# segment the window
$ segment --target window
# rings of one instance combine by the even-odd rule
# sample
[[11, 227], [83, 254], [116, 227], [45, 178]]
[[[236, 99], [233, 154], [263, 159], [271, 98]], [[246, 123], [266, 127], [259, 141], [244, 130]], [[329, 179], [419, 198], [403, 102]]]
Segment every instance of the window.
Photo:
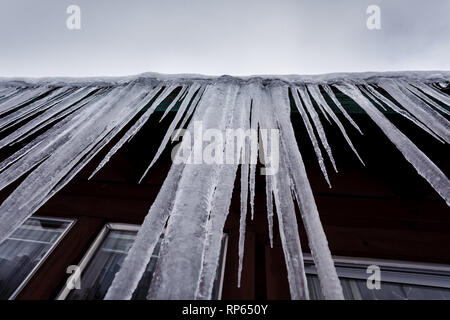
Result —
[[[81, 279], [80, 289], [69, 289], [65, 286], [57, 299], [82, 300], [96, 300], [103, 299], [114, 278], [115, 274], [120, 268], [127, 254], [134, 242], [140, 226], [121, 224], [108, 224], [99, 235], [80, 263]], [[145, 299], [154, 273], [163, 237], [160, 240], [156, 246], [142, 278], [139, 283], [133, 295], [132, 299], [141, 300]], [[213, 299], [220, 299], [222, 286], [227, 242], [227, 237], [225, 236], [222, 242], [222, 246], [218, 268], [212, 294]]]
[[[345, 299], [354, 300], [413, 300], [417, 299], [428, 300], [450, 299], [450, 266], [443, 265], [410, 263], [381, 260], [347, 258], [345, 257], [334, 258], [337, 272], [341, 282]], [[317, 274], [314, 264], [310, 255], [305, 255], [305, 267], [310, 295], [310, 299], [323, 299]], [[379, 290], [367, 288], [367, 280], [370, 274], [365, 271], [369, 265], [376, 265], [380, 267], [381, 273], [381, 281]]]
[[0, 299], [13, 299], [20, 291], [45, 259], [73, 224], [73, 220], [36, 217], [28, 219], [4, 241], [0, 245]]

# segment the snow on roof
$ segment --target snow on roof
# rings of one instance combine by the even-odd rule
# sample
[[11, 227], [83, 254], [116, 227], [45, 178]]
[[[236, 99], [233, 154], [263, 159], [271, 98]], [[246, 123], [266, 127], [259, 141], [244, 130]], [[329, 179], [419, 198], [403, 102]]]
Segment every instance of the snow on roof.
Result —
[[272, 81], [279, 80], [287, 83], [296, 84], [304, 83], [307, 84], [329, 84], [347, 82], [362, 84], [367, 83], [377, 83], [385, 79], [395, 79], [411, 81], [432, 82], [450, 82], [450, 71], [409, 71], [397, 72], [369, 72], [347, 73], [337, 73], [314, 75], [267, 75], [233, 76], [228, 75], [216, 76], [212, 76], [196, 74], [164, 74], [149, 72], [137, 75], [118, 77], [88, 77], [84, 78], [70, 77], [56, 77], [36, 78], [18, 77], [16, 78], [0, 77], [0, 84], [5, 85], [15, 85], [19, 84], [30, 85], [50, 85], [54, 86], [59, 85], [114, 85], [127, 84], [134, 81], [151, 82], [153, 81], [170, 83], [171, 82], [181, 83], [186, 82], [190, 83], [195, 81], [199, 82], [212, 83], [216, 82], [218, 79], [241, 82], [262, 81]]

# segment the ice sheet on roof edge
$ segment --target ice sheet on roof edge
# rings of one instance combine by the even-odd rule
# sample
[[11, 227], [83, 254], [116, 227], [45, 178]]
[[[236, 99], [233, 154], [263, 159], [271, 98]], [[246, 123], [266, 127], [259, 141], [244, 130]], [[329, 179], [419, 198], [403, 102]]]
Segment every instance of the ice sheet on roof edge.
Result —
[[377, 83], [387, 78], [392, 79], [399, 79], [411, 81], [430, 82], [446, 82], [450, 81], [450, 71], [396, 71], [394, 72], [364, 72], [336, 73], [312, 75], [261, 75], [239, 76], [221, 75], [223, 76], [212, 76], [197, 74], [165, 74], [148, 72], [136, 75], [115, 77], [44, 77], [40, 78], [22, 77], [0, 77], [0, 85], [77, 85], [81, 86], [92, 85], [122, 85], [133, 81], [150, 82], [164, 82], [191, 83], [195, 81], [201, 82], [212, 83], [216, 82], [217, 80], [233, 82], [269, 81], [280, 81], [288, 83], [321, 84], [331, 84], [336, 83], [351, 82], [356, 84], [361, 83]]

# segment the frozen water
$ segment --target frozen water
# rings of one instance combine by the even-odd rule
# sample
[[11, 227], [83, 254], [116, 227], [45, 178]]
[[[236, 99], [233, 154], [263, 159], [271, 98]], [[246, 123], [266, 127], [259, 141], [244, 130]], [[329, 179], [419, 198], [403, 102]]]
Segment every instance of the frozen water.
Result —
[[[361, 130], [345, 109], [333, 91], [333, 86], [356, 102], [445, 201], [450, 205], [450, 182], [441, 170], [383, 114], [388, 108], [401, 115], [443, 143], [450, 142], [450, 125], [448, 119], [450, 98], [432, 83], [448, 83], [450, 72], [425, 72], [395, 73], [340, 74], [319, 76], [211, 77], [192, 75], [169, 76], [154, 74], [123, 78], [87, 79], [0, 79], [0, 132], [5, 133], [0, 141], [0, 148], [21, 144], [21, 148], [0, 161], [0, 190], [19, 179], [24, 178], [0, 206], [0, 242], [64, 186], [100, 152], [109, 146], [105, 156], [90, 177], [98, 172], [123, 145], [139, 132], [159, 105], [174, 92], [178, 92], [164, 112], [160, 122], [175, 106], [179, 106], [158, 150], [144, 173], [143, 178], [166, 149], [172, 136], [180, 137], [177, 127], [193, 131], [195, 121], [202, 121], [204, 129], [213, 128], [225, 133], [228, 128], [256, 130], [262, 138], [266, 129], [278, 129], [280, 134], [279, 173], [265, 176], [266, 206], [270, 244], [273, 245], [273, 217], [276, 213], [292, 299], [308, 299], [308, 291], [297, 224], [296, 206], [304, 225], [324, 296], [328, 299], [342, 299], [343, 295], [300, 151], [306, 146], [297, 142], [290, 117], [289, 90], [304, 123], [319, 165], [329, 185], [329, 180], [321, 149], [325, 150], [335, 170], [336, 166], [320, 115], [331, 125], [335, 125], [357, 157], [362, 161], [337, 113], [341, 114], [357, 131]], [[141, 227], [135, 242], [107, 293], [106, 299], [130, 299], [143, 273], [158, 240], [163, 233], [165, 238], [148, 295], [148, 299], [210, 299], [219, 258], [224, 225], [228, 215], [239, 164], [172, 164], [167, 176]], [[257, 151], [261, 162], [266, 163], [273, 151], [267, 139], [260, 139], [257, 150], [246, 140], [242, 149], [234, 149], [234, 159], [241, 157], [238, 285], [241, 283], [248, 206], [251, 219], [255, 217], [256, 163]], [[119, 136], [118, 142], [111, 146], [111, 141]], [[225, 145], [220, 153], [226, 154]]]
[[298, 95], [298, 91], [294, 88], [292, 91], [292, 95], [294, 99], [296, 107], [299, 112], [304, 123], [311, 141], [321, 170], [330, 188], [331, 186], [326, 168], [320, 147], [317, 140], [314, 130], [311, 124], [308, 116]]

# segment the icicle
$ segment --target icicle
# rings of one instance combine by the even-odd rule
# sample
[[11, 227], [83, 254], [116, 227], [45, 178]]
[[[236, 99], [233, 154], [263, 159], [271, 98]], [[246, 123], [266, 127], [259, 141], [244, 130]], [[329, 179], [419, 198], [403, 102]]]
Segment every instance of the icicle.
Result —
[[[269, 155], [273, 153], [270, 147], [268, 131], [272, 129], [276, 129], [276, 124], [273, 123], [273, 119], [269, 124], [268, 117], [265, 115], [269, 112], [273, 112], [270, 109], [271, 103], [270, 98], [266, 92], [265, 94], [265, 89], [261, 86], [258, 91], [259, 99], [258, 98], [259, 103], [255, 105], [258, 106], [257, 111], [257, 116], [260, 133], [260, 151], [265, 165], [268, 164], [269, 159]], [[266, 209], [267, 213], [268, 226], [270, 245], [273, 249], [273, 198], [272, 192], [273, 188], [272, 181], [272, 176], [265, 172]]]
[[240, 189], [241, 187], [240, 196], [240, 223], [239, 232], [238, 255], [238, 281], [237, 286], [240, 287], [243, 262], [245, 241], [246, 221], [247, 216], [248, 196], [249, 174], [249, 170], [247, 148], [244, 145], [241, 155], [243, 159], [241, 166]]
[[27, 137], [41, 127], [50, 120], [58, 119], [58, 115], [60, 115], [70, 107], [72, 111], [76, 107], [80, 107], [79, 102], [85, 98], [97, 88], [87, 88], [79, 89], [73, 93], [68, 97], [59, 103], [49, 111], [42, 114], [36, 117], [32, 120], [22, 126], [0, 141], [0, 148], [10, 144], [16, 141], [22, 137]]
[[[0, 171], [4, 170], [9, 166], [13, 164], [19, 160], [26, 155], [35, 148], [43, 141], [41, 137], [40, 137], [36, 139], [31, 143], [30, 143], [7, 158], [3, 160], [0, 164]], [[7, 185], [12, 182], [3, 183], [3, 187]], [[1, 175], [3, 175], [3, 172], [0, 176], [0, 181], [2, 180]], [[2, 189], [1, 185], [0, 187], [0, 191]]]
[[193, 84], [189, 89], [186, 97], [183, 101], [174, 119], [168, 129], [165, 136], [152, 161], [143, 174], [139, 181], [140, 184], [150, 169], [157, 160], [164, 150], [172, 135], [172, 134], [181, 118], [189, 104], [195, 92], [200, 89], [200, 85]]
[[14, 101], [12, 99], [12, 98], [16, 98], [16, 99], [21, 95], [22, 95], [31, 89], [32, 88], [20, 87], [16, 87], [18, 88], [14, 88], [13, 91], [8, 91], [8, 92], [4, 97], [0, 98], [0, 106], [4, 107], [11, 103], [8, 102]]
[[[434, 89], [431, 87], [425, 84], [417, 82], [411, 84], [413, 85], [435, 99], [450, 107], [450, 98], [439, 91]], [[449, 111], [445, 112], [448, 113], [448, 112]]]
[[[316, 100], [317, 105], [319, 109], [325, 118], [328, 122], [330, 124], [332, 124], [330, 119], [328, 117], [328, 112], [324, 109], [324, 105], [317, 102], [319, 101]], [[305, 93], [307, 94], [306, 90]]]
[[41, 95], [49, 92], [53, 90], [53, 89], [44, 86], [36, 88], [27, 89], [16, 95], [14, 95], [9, 99], [0, 103], [0, 116], [1, 116], [31, 101], [37, 97]]
[[380, 83], [380, 86], [402, 105], [402, 106], [434, 132], [441, 138], [448, 143], [450, 143], [450, 123], [444, 117], [408, 91], [392, 81], [387, 81]]
[[291, 88], [292, 95], [296, 106], [304, 123], [311, 141], [313, 146], [314, 151], [316, 155], [318, 163], [325, 179], [329, 187], [331, 188], [330, 180], [329, 179], [324, 161], [321, 150], [316, 137], [314, 131], [307, 114], [300, 100], [298, 95], [298, 91], [293, 88]]
[[265, 186], [266, 192], [266, 197], [267, 215], [268, 223], [269, 235], [270, 247], [273, 248], [273, 198], [272, 189], [273, 189], [272, 185], [272, 181], [270, 176], [266, 175], [265, 178], [266, 188]]
[[64, 96], [74, 91], [73, 89], [61, 88], [53, 91], [43, 98], [36, 101], [18, 109], [6, 115], [0, 119], [0, 131], [4, 131], [17, 123], [29, 117], [31, 117], [38, 112], [42, 112], [51, 107], [56, 103], [62, 100]]
[[[317, 270], [319, 279], [323, 293], [326, 299], [343, 299], [343, 295], [342, 290], [331, 255], [326, 238], [319, 216], [311, 188], [306, 173], [305, 167], [296, 141], [295, 136], [289, 116], [290, 112], [290, 107], [288, 97], [287, 88], [282, 85], [278, 85], [271, 90], [274, 109], [274, 113], [277, 118], [279, 128], [283, 147], [281, 157], [286, 161], [292, 183], [292, 188], [298, 203], [307, 234], [311, 251]], [[298, 234], [297, 226], [296, 222], [288, 222], [285, 227], [295, 228], [295, 232], [290, 233], [293, 235]]]
[[[151, 115], [156, 109], [168, 96], [177, 86], [172, 84], [170, 87], [169, 87], [165, 85], [160, 85], [158, 86], [160, 90], [163, 86], [164, 88], [164, 89], [162, 93], [158, 95], [157, 99], [153, 102], [151, 107], [149, 108], [153, 110], [147, 114], [149, 118]], [[129, 135], [127, 142], [129, 142], [135, 135], [138, 131], [135, 131], [130, 137]], [[142, 123], [145, 124], [145, 123], [146, 122]]]
[[219, 264], [219, 260], [223, 234], [223, 230], [229, 211], [237, 170], [237, 165], [233, 164], [221, 165], [219, 180], [220, 182], [215, 191], [209, 220], [206, 227], [207, 233], [205, 241], [205, 246], [203, 252], [202, 265], [200, 273], [200, 279], [196, 290], [195, 299], [211, 299], [212, 292], [215, 278]]
[[290, 188], [291, 183], [284, 160], [286, 155], [281, 155], [280, 162], [279, 171], [275, 177], [273, 183], [274, 197], [276, 205], [279, 230], [286, 266], [291, 297], [292, 300], [302, 300], [309, 299], [309, 295], [304, 267], [303, 256], [300, 240], [297, 227], [297, 220], [295, 214], [295, 209]]
[[118, 89], [111, 91], [105, 96], [98, 100], [96, 100], [82, 112], [73, 115], [61, 121], [47, 132], [31, 141], [25, 148], [21, 149], [11, 156], [3, 161], [0, 165], [0, 170], [4, 170], [0, 175], [0, 190], [25, 174], [29, 169], [34, 167], [44, 159], [54, 152], [63, 144], [68, 141], [68, 137], [77, 126], [90, 116], [93, 111], [95, 106], [100, 105], [108, 98], [113, 98], [117, 95]]
[[[83, 159], [83, 163], [87, 163], [121, 131], [150, 101], [153, 97], [153, 93], [142, 88], [138, 88], [136, 93], [123, 102], [123, 107], [119, 110], [122, 112], [115, 117], [116, 121], [109, 122], [113, 127], [105, 136], [95, 144], [93, 146], [86, 154]], [[60, 182], [55, 186], [52, 195], [64, 186], [74, 176], [84, 167], [82, 166], [75, 166], [73, 170]], [[130, 89], [131, 94], [134, 88]]]
[[316, 86], [312, 85], [308, 85], [307, 87], [313, 98], [316, 102], [318, 105], [322, 105], [324, 110], [326, 111], [337, 125], [339, 128], [346, 141], [352, 150], [363, 165], [365, 165], [347, 134], [342, 124], [333, 111], [328, 105], [323, 97], [320, 92], [320, 89]]
[[[223, 233], [223, 229], [229, 210], [238, 166], [236, 162], [232, 162], [234, 163], [221, 165], [220, 172], [218, 181], [220, 181], [215, 191], [210, 214], [206, 227], [207, 233], [205, 239], [200, 277], [195, 295], [196, 299], [210, 299], [217, 270], [220, 255]], [[247, 111], [248, 98], [247, 96], [253, 92], [254, 86], [249, 87], [245, 86], [240, 88], [237, 96], [235, 105], [228, 115], [229, 123], [228, 127], [235, 129], [242, 128], [242, 124]], [[237, 159], [241, 150], [237, 150], [232, 144], [233, 155], [233, 159]]]
[[[91, 174], [88, 179], [90, 180], [110, 159], [126, 142], [130, 140], [130, 138], [137, 133], [148, 120], [151, 115], [157, 107], [161, 101], [161, 100], [155, 101], [144, 113], [128, 131], [122, 137], [110, 150], [93, 172]], [[152, 89], [147, 96], [145, 100], [143, 100], [142, 107], [148, 104], [161, 89], [158, 85], [156, 88]], [[140, 108], [137, 108], [137, 111], [140, 111]], [[165, 94], [170, 94], [166, 92]]]
[[1, 99], [6, 96], [17, 90], [17, 88], [11, 87], [2, 87], [4, 88], [0, 88], [0, 99]]
[[183, 86], [180, 91], [177, 95], [173, 100], [169, 106], [167, 107], [159, 122], [161, 122], [172, 109], [178, 101], [181, 101], [184, 97], [188, 90], [188, 88], [187, 86]]
[[[19, 87], [14, 91], [9, 93], [4, 97], [0, 99], [0, 116], [3, 112], [2, 108], [3, 109], [10, 107], [16, 108], [18, 105], [18, 103], [20, 107], [20, 98], [21, 100], [24, 95], [29, 95], [30, 91], [35, 90], [36, 90], [36, 88], [24, 87]], [[28, 99], [28, 96], [26, 96], [25, 99]], [[45, 89], [48, 90], [48, 88]]]
[[400, 151], [409, 162], [414, 166], [418, 173], [426, 179], [430, 184], [441, 196], [447, 203], [450, 207], [450, 181], [434, 163], [414, 145], [414, 143], [409, 139], [399, 130], [379, 111], [364, 97], [358, 89], [348, 84], [346, 85], [335, 85], [337, 88], [351, 98], [360, 105], [391, 141]]
[[406, 82], [402, 82], [402, 86], [403, 85], [411, 92], [432, 106], [437, 110], [445, 114], [450, 115], [450, 111], [446, 110], [445, 108], [441, 106], [419, 90], [413, 86]]
[[[306, 277], [304, 267], [302, 250], [298, 230], [294, 204], [292, 198], [290, 177], [286, 163], [287, 155], [284, 143], [281, 139], [280, 143], [281, 147], [279, 151], [279, 170], [275, 174], [270, 176], [272, 181], [271, 185], [274, 196], [279, 227], [279, 231], [283, 249], [288, 276], [291, 299], [295, 300], [300, 299], [309, 299]], [[264, 115], [267, 119], [266, 123], [268, 127], [273, 129], [278, 128], [282, 136], [281, 127], [286, 123], [278, 121], [279, 104], [286, 102], [289, 109], [288, 89], [281, 92], [276, 88], [269, 87], [267, 93], [270, 103], [266, 105]], [[285, 94], [284, 101], [278, 100], [280, 93]], [[288, 117], [288, 126], [292, 126]]]
[[[240, 217], [239, 230], [238, 253], [238, 276], [237, 287], [240, 288], [245, 246], [245, 238], [249, 191], [249, 174], [251, 153], [254, 152], [251, 142], [246, 139], [245, 138], [240, 152], [241, 163], [240, 192]], [[240, 108], [244, 108], [243, 117], [241, 124], [241, 128], [246, 132], [251, 126], [250, 122], [251, 110], [251, 100], [250, 100]]]
[[330, 146], [329, 145], [322, 125], [318, 115], [314, 108], [307, 92], [304, 87], [297, 87], [297, 90], [300, 95], [313, 122], [318, 133], [321, 142], [328, 155], [331, 162], [335, 171], [338, 172], [335, 163]]
[[[199, 102], [202, 98], [207, 86], [203, 85], [198, 90], [194, 98], [190, 104], [190, 106], [187, 110], [185, 116], [181, 115], [182, 117], [181, 123], [177, 126], [181, 129], [185, 127], [186, 123], [190, 118], [192, 114], [195, 110]], [[177, 141], [179, 139], [180, 135], [180, 131], [175, 131], [173, 141]], [[189, 107], [189, 104], [185, 105]]]
[[3, 88], [2, 94], [0, 98], [0, 103], [4, 101], [5, 101], [11, 97], [16, 95], [16, 94], [22, 90], [24, 89], [20, 87], [6, 87], [8, 88]]
[[[92, 103], [100, 99], [107, 93], [111, 90], [102, 88], [85, 97], [81, 100], [77, 102], [70, 107], [55, 115], [45, 120], [38, 125], [37, 125], [32, 129], [26, 132], [23, 132], [23, 135], [15, 140], [13, 144], [22, 143], [26, 139], [31, 136], [35, 134], [40, 130], [48, 125], [52, 125], [59, 126], [60, 122], [65, 122], [67, 117], [70, 119], [75, 115], [75, 116], [84, 110], [86, 106], [88, 106]], [[19, 131], [24, 131], [22, 127]], [[40, 117], [36, 117], [36, 121], [37, 119]]]
[[183, 93], [179, 98], [179, 101], [182, 101], [186, 96], [187, 95], [189, 86], [184, 86], [185, 89]]
[[[2, 222], [0, 226], [0, 242], [4, 239], [27, 218], [48, 200], [47, 196], [58, 183], [76, 165], [84, 166], [86, 162], [79, 163], [90, 149], [91, 145], [95, 145], [110, 131], [109, 127], [115, 115], [121, 115], [120, 108], [114, 108], [116, 104], [124, 102], [121, 98], [132, 96], [133, 91], [128, 87], [113, 90], [113, 94], [106, 97], [99, 103], [95, 103], [84, 111], [77, 120], [73, 121], [45, 146], [42, 151], [33, 155], [32, 159], [38, 159], [38, 163], [45, 159], [38, 167], [34, 169], [0, 206], [0, 218]], [[18, 179], [16, 177], [8, 175], [4, 178], [5, 170], [0, 176], [4, 182]], [[21, 175], [27, 170], [19, 170], [17, 175]], [[24, 160], [17, 163], [23, 166]], [[113, 98], [114, 102], [108, 99]]]
[[[211, 203], [214, 196], [214, 192], [217, 187], [220, 170], [219, 164], [196, 164], [198, 155], [194, 154], [199, 151], [194, 140], [194, 149], [193, 153], [194, 163], [186, 164], [179, 182], [178, 190], [172, 211], [168, 221], [163, 243], [148, 296], [149, 299], [193, 299], [200, 280], [200, 273], [202, 262], [203, 251], [206, 234], [206, 224], [211, 208]], [[212, 128], [224, 130], [226, 125], [227, 113], [233, 105], [238, 91], [238, 86], [232, 84], [218, 83], [208, 87], [195, 112], [192, 123], [201, 122], [204, 129]], [[202, 130], [194, 126], [194, 131]]]
[[172, 209], [177, 190], [177, 186], [181, 177], [184, 168], [184, 164], [175, 164], [171, 166], [168, 174], [139, 231], [133, 245], [130, 249], [120, 269], [116, 274], [112, 283], [105, 297], [105, 300], [130, 299], [138, 284], [152, 255], [154, 249], [163, 231], [166, 222]]
[[[250, 189], [250, 198], [251, 220], [255, 219], [254, 218], [254, 207], [255, 191], [256, 167], [258, 151], [254, 149], [258, 149], [252, 142], [249, 145], [250, 150], [249, 161], [249, 165], [250, 169], [249, 173]], [[250, 127], [253, 132], [258, 132], [258, 117], [257, 115], [259, 111], [260, 106], [256, 105], [258, 103], [252, 100], [251, 107], [251, 112], [250, 110], [251, 116]]]
[[322, 86], [328, 95], [332, 100], [334, 103], [342, 113], [347, 120], [361, 133], [359, 134], [363, 134], [359, 127], [355, 122], [350, 116], [342, 105], [337, 98], [330, 87], [327, 85], [322, 85]]
[[19, 93], [25, 89], [22, 88], [15, 88], [15, 90], [9, 91], [2, 97], [0, 99], [0, 103], [7, 105], [10, 103], [7, 103], [13, 99], [13, 98], [17, 97], [18, 94], [21, 94]]
[[384, 103], [388, 106], [394, 111], [401, 115], [416, 125], [441, 142], [445, 142], [421, 122], [412, 116], [405, 110], [400, 108], [387, 98], [380, 93], [375, 89], [370, 86], [361, 87], [361, 91], [364, 93], [380, 106], [382, 105], [376, 101], [378, 100]]
[[[171, 93], [179, 86], [176, 84], [172, 84], [164, 87], [164, 89], [161, 94], [157, 97], [150, 108], [153, 108], [156, 109]], [[160, 88], [160, 86], [157, 87]]]

